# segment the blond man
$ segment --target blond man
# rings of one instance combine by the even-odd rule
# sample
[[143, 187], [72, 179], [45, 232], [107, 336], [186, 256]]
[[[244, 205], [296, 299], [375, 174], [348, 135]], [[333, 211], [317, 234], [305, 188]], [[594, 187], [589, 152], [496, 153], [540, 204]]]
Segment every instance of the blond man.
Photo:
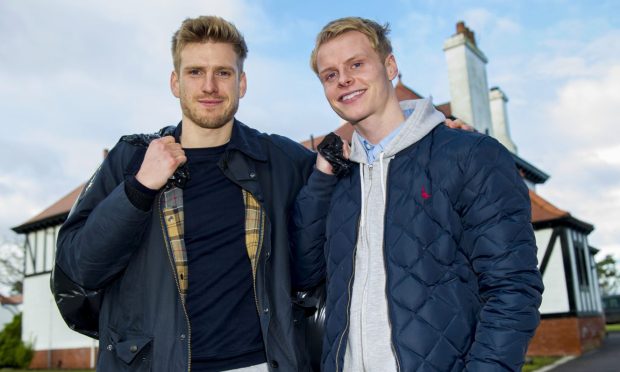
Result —
[[295, 242], [292, 253], [294, 265], [294, 284], [300, 288], [311, 287], [327, 276], [327, 292], [322, 364], [323, 371], [520, 371], [528, 343], [539, 321], [538, 309], [543, 288], [537, 265], [535, 241], [531, 225], [528, 192], [508, 151], [492, 138], [476, 133], [451, 129], [443, 125], [444, 115], [435, 109], [430, 99], [399, 102], [391, 81], [399, 74], [388, 36], [389, 28], [367, 19], [350, 17], [329, 22], [319, 34], [311, 58], [311, 65], [321, 82], [327, 100], [336, 113], [355, 127], [349, 159], [355, 164], [351, 173], [341, 178], [332, 175], [331, 165], [321, 157], [317, 158], [316, 168], [297, 200], [293, 220], [304, 239]]

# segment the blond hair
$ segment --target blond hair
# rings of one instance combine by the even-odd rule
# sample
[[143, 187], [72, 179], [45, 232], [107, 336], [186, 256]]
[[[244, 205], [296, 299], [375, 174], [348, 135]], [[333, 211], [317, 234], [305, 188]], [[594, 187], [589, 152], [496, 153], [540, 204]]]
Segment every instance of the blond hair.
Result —
[[378, 53], [382, 60], [385, 60], [392, 52], [391, 42], [387, 36], [390, 32], [389, 23], [381, 25], [374, 21], [359, 17], [346, 17], [332, 21], [325, 26], [317, 36], [314, 48], [311, 55], [310, 63], [314, 72], [318, 74], [317, 59], [318, 48], [325, 43], [349, 31], [356, 31], [365, 35], [369, 40], [373, 49]]
[[185, 46], [191, 43], [220, 42], [232, 44], [234, 50], [237, 56], [237, 63], [240, 71], [243, 71], [243, 64], [248, 52], [248, 49], [244, 38], [240, 31], [231, 23], [220, 17], [214, 16], [201, 16], [196, 18], [188, 18], [184, 20], [180, 28], [173, 34], [171, 51], [175, 70], [178, 74], [181, 62], [181, 53]]

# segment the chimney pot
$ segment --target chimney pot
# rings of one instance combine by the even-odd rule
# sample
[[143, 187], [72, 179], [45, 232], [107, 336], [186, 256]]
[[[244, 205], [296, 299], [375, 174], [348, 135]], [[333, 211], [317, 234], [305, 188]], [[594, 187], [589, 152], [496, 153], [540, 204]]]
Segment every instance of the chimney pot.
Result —
[[476, 45], [475, 34], [475, 32], [468, 29], [469, 33], [469, 38], [471, 42], [475, 45]]
[[103, 150], [103, 159], [106, 159], [109, 153], [109, 149], [105, 148]]

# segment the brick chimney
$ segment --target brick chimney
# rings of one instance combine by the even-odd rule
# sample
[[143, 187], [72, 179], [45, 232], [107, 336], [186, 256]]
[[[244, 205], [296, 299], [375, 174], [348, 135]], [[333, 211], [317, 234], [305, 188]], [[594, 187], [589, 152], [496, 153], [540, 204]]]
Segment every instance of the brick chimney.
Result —
[[476, 45], [474, 33], [461, 21], [456, 24], [456, 34], [445, 41], [444, 47], [448, 68], [448, 74], [450, 89], [452, 114], [457, 117], [472, 125], [480, 132], [493, 135], [493, 129], [489, 104], [489, 93], [486, 70], [487, 58]]
[[473, 31], [472, 31], [465, 25], [464, 21], [459, 21], [456, 26], [457, 32], [457, 34], [463, 34], [475, 47], [476, 45], [475, 36]]

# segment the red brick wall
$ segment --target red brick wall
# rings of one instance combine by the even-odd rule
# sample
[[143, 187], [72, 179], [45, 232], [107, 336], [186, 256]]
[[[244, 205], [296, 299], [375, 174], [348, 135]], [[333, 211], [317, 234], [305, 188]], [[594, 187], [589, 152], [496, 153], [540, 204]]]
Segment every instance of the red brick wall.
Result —
[[603, 316], [597, 317], [579, 318], [579, 324], [581, 332], [582, 348], [582, 352], [584, 352], [600, 347], [605, 337], [605, 321]]
[[[65, 369], [89, 369], [91, 364], [90, 361], [91, 352], [90, 348], [79, 348], [77, 349], [59, 349], [50, 351], [44, 350], [35, 351], [33, 359], [30, 365], [30, 369], [62, 368]], [[95, 364], [98, 351], [96, 348], [94, 353], [95, 359], [94, 365]]]
[[580, 355], [584, 352], [600, 346], [605, 335], [605, 325], [603, 316], [596, 317], [586, 317], [582, 318], [572, 317], [549, 319], [543, 319], [534, 336], [528, 348], [528, 355]]

